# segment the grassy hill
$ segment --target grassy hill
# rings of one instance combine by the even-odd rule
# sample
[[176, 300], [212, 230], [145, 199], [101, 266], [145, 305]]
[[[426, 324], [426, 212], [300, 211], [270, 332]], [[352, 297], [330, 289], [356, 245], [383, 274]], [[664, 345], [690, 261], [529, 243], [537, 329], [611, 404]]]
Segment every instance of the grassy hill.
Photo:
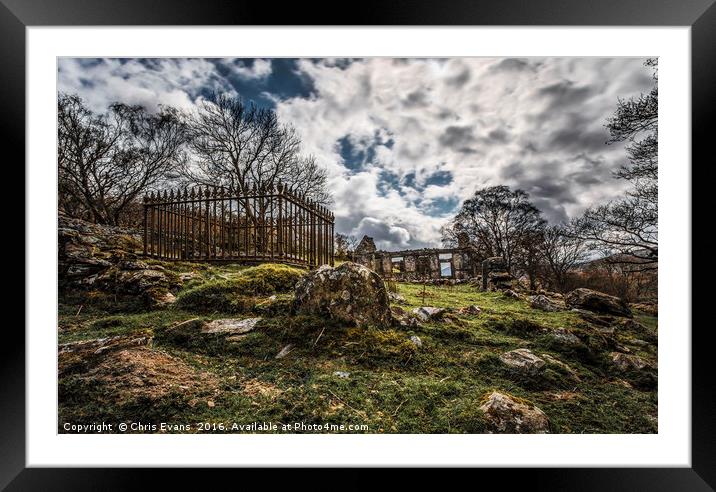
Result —
[[[397, 303], [405, 312], [424, 305], [449, 309], [444, 317], [407, 328], [356, 328], [318, 317], [290, 314], [293, 274], [278, 267], [268, 277], [263, 270], [178, 263], [161, 265], [184, 280], [176, 302], [166, 307], [139, 308], [129, 299], [89, 291], [61, 293], [59, 311], [60, 377], [59, 383], [60, 433], [64, 422], [98, 421], [155, 423], [150, 432], [246, 432], [231, 424], [249, 425], [254, 422], [361, 425], [342, 432], [397, 433], [478, 433], [491, 431], [480, 406], [494, 389], [537, 406], [549, 417], [551, 433], [653, 433], [657, 431], [657, 397], [655, 377], [657, 317], [635, 312], [636, 323], [618, 324], [614, 329], [592, 324], [573, 311], [545, 312], [531, 308], [526, 300], [510, 298], [499, 292], [482, 292], [472, 285], [432, 286], [398, 283], [391, 287], [404, 299]], [[254, 330], [239, 336], [205, 335], [184, 340], [171, 336], [173, 326], [186, 320], [261, 317]], [[501, 353], [525, 347], [548, 362], [538, 374], [518, 374], [500, 361]], [[85, 341], [117, 336], [118, 343], [137, 339], [117, 350], [75, 350]], [[627, 353], [647, 363], [648, 369], [620, 368], [613, 362], [613, 353]], [[479, 314], [469, 314], [460, 308], [479, 306]], [[189, 425], [162, 429], [160, 423]], [[316, 432], [326, 428], [305, 428], [298, 431]], [[275, 358], [285, 348], [288, 355]]]

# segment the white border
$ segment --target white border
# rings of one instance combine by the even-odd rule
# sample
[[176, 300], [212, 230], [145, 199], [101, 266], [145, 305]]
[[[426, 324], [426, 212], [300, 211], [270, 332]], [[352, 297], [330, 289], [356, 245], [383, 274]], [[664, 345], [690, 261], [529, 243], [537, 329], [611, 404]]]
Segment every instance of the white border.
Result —
[[[597, 466], [690, 466], [691, 397], [690, 358], [690, 28], [225, 28], [32, 28], [27, 29], [27, 259], [27, 466], [102, 466], [360, 465]], [[336, 56], [659, 56], [660, 194], [661, 259], [660, 266], [659, 429], [658, 435], [416, 435], [58, 435], [56, 431], [56, 158], [55, 154], [56, 62], [57, 56], [309, 56], [313, 57]]]

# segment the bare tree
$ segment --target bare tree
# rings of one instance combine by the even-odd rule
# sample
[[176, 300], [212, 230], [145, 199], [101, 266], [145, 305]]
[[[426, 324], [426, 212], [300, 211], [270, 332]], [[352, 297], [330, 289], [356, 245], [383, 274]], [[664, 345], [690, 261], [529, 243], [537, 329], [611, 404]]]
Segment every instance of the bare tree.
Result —
[[280, 124], [274, 111], [246, 104], [239, 98], [223, 94], [214, 94], [209, 98], [199, 103], [198, 109], [188, 116], [190, 145], [196, 161], [185, 169], [189, 180], [195, 183], [212, 186], [220, 186], [246, 193], [253, 188], [264, 189], [275, 185], [280, 181], [307, 197], [320, 203], [327, 203], [330, 198], [326, 185], [326, 172], [318, 165], [314, 157], [303, 157], [300, 152], [300, 138], [293, 127]]
[[530, 203], [528, 194], [521, 190], [512, 191], [508, 186], [493, 186], [476, 191], [473, 197], [465, 201], [455, 217], [443, 231], [444, 240], [450, 241], [458, 232], [466, 232], [475, 246], [487, 256], [502, 256], [505, 260], [511, 270], [518, 265], [521, 247], [526, 239], [540, 230], [545, 224], [540, 211]]
[[547, 270], [552, 288], [563, 293], [567, 287], [568, 274], [581, 262], [586, 259], [589, 249], [587, 243], [582, 239], [568, 232], [568, 227], [564, 225], [550, 225], [544, 229], [539, 248]]
[[336, 233], [334, 237], [335, 251], [335, 257], [342, 259], [348, 259], [354, 250], [358, 243], [358, 239], [353, 235], [344, 234], [340, 233]]
[[527, 276], [529, 283], [529, 289], [533, 291], [537, 289], [538, 280], [541, 276], [543, 269], [543, 260], [541, 252], [541, 246], [544, 239], [544, 223], [542, 225], [526, 231], [520, 238], [514, 262], [516, 271]]
[[609, 143], [628, 141], [626, 148], [629, 162], [615, 173], [615, 178], [627, 180], [631, 185], [626, 197], [608, 204], [588, 209], [576, 223], [578, 236], [599, 245], [607, 258], [636, 270], [652, 270], [657, 268], [658, 258], [658, 79], [656, 70], [657, 60], [649, 59], [645, 65], [655, 67], [654, 86], [648, 94], [626, 100], [619, 100], [615, 114], [606, 122], [611, 136]]
[[143, 107], [112, 104], [106, 114], [96, 115], [86, 107], [77, 95], [60, 94], [58, 101], [58, 138], [59, 206], [67, 213], [100, 223], [118, 224], [125, 209], [145, 192], [179, 169], [183, 156], [182, 147], [185, 140], [184, 126], [174, 109], [162, 107], [157, 114], [150, 114]]

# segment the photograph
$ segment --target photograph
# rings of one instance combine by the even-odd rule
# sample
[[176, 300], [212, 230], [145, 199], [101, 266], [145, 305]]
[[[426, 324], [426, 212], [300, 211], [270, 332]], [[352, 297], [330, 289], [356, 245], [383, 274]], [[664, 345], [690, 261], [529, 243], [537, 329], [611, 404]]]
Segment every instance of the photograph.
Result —
[[658, 434], [658, 171], [659, 57], [461, 57], [270, 58], [186, 57], [138, 58], [56, 57], [57, 252], [57, 434]]

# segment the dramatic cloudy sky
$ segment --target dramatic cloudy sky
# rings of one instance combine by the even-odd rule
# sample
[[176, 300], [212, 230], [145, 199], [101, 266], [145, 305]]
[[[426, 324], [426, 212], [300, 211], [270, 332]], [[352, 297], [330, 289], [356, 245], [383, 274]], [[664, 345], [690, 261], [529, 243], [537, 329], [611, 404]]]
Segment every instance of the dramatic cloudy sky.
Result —
[[337, 232], [373, 236], [380, 247], [391, 250], [439, 244], [439, 229], [477, 188], [499, 184], [524, 189], [549, 221], [560, 222], [580, 213], [585, 207], [615, 198], [623, 192], [623, 183], [611, 178], [611, 172], [625, 161], [622, 145], [606, 145], [605, 119], [613, 112], [618, 97], [629, 97], [651, 89], [651, 73], [641, 59], [623, 58], [499, 58], [413, 59], [373, 58], [355, 60], [311, 59], [60, 59], [58, 76], [59, 90], [79, 94], [95, 111], [103, 111], [114, 101], [145, 105], [152, 110], [162, 103], [188, 109], [213, 90], [228, 92], [277, 111], [282, 121], [293, 124], [302, 136], [305, 153], [314, 154], [329, 172]]

